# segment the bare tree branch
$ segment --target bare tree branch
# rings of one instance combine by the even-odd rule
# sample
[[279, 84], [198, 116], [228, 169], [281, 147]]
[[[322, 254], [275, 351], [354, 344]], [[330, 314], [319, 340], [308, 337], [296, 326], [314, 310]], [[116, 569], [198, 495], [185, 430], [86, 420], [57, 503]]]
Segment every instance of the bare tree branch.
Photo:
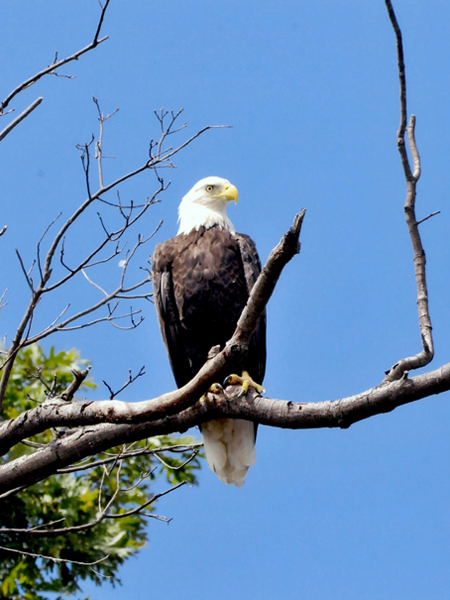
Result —
[[103, 180], [103, 170], [102, 166], [103, 150], [103, 126], [104, 122], [113, 116], [117, 113], [119, 109], [117, 109], [112, 113], [106, 116], [105, 117], [100, 108], [99, 101], [93, 96], [93, 100], [96, 105], [98, 112], [99, 117], [98, 118], [100, 125], [100, 129], [99, 136], [98, 140], [96, 144], [96, 153], [95, 157], [97, 161], [99, 174], [99, 183], [100, 189], [104, 187]]
[[440, 211], [435, 211], [426, 217], [417, 222], [417, 225], [419, 225], [436, 215], [440, 214]]
[[0, 133], [0, 142], [23, 120], [41, 104], [44, 98], [39, 97], [31, 104], [17, 117], [3, 129]]
[[[387, 9], [396, 38], [399, 80], [400, 84], [400, 123], [397, 135], [397, 144], [400, 155], [406, 182], [406, 198], [404, 208], [406, 220], [413, 248], [419, 322], [423, 350], [416, 355], [399, 360], [387, 373], [383, 383], [390, 382], [402, 378], [412, 369], [416, 369], [427, 365], [433, 359], [434, 353], [431, 322], [429, 313], [425, 266], [426, 262], [425, 255], [421, 241], [415, 211], [416, 187], [421, 172], [420, 159], [415, 139], [415, 116], [411, 115], [407, 131], [406, 129], [407, 107], [406, 82], [402, 35], [390, 0], [385, 0]], [[411, 169], [406, 148], [405, 135], [406, 130], [413, 163], [413, 169]]]
[[107, 388], [110, 393], [109, 399], [112, 400], [122, 392], [128, 387], [133, 384], [136, 380], [145, 374], [145, 366], [142, 366], [138, 373], [134, 377], [132, 374], [132, 369], [129, 370], [129, 375], [128, 379], [118, 390], [114, 392], [108, 383], [104, 379], [103, 382]]
[[[157, 175], [159, 188], [151, 198], [135, 216], [127, 215], [121, 210], [122, 216], [125, 220], [122, 228], [112, 234], [106, 233], [105, 240], [74, 269], [70, 269], [67, 275], [51, 286], [47, 284], [52, 276], [54, 258], [60, 245], [63, 253], [65, 235], [71, 227], [96, 200], [125, 181], [147, 170], [155, 170], [163, 166], [173, 167], [170, 159], [204, 132], [215, 127], [211, 126], [205, 127], [175, 149], [164, 150], [163, 144], [168, 135], [174, 133], [173, 126], [179, 114], [173, 115], [165, 129], [163, 129], [159, 140], [156, 145], [156, 153], [151, 151], [150, 158], [144, 165], [120, 177], [111, 183], [102, 186], [96, 193], [91, 193], [89, 178], [89, 145], [85, 145], [85, 160], [84, 167], [89, 196], [63, 225], [51, 243], [42, 265], [40, 261], [40, 243], [38, 249], [40, 282], [35, 287], [29, 275], [21, 263], [32, 293], [32, 298], [17, 329], [8, 352], [7, 358], [0, 367], [2, 373], [0, 381], [0, 408], [2, 403], [6, 388], [17, 353], [25, 345], [29, 345], [57, 331], [67, 330], [68, 325], [108, 304], [118, 296], [122, 297], [150, 282], [148, 278], [134, 285], [125, 287], [124, 281], [129, 261], [139, 247], [151, 238], [152, 234], [145, 239], [140, 237], [124, 263], [122, 270], [121, 282], [117, 288], [105, 298], [89, 307], [78, 312], [61, 323], [57, 323], [32, 336], [29, 335], [34, 312], [43, 295], [58, 287], [73, 277], [84, 268], [92, 265], [91, 261], [107, 243], [117, 241], [146, 211], [156, 200], [158, 194], [166, 189], [163, 180]], [[91, 324], [105, 320], [104, 318], [91, 320]], [[162, 127], [164, 120], [164, 116], [158, 119]], [[87, 323], [76, 327], [86, 327]], [[132, 327], [137, 326], [132, 321]]]
[[124, 513], [114, 514], [109, 513], [105, 515], [105, 518], [118, 519], [130, 516], [138, 513], [145, 514], [141, 512], [148, 506], [154, 503], [158, 499], [166, 495], [187, 484], [186, 480], [176, 484], [167, 490], [163, 492], [153, 495], [149, 500], [138, 507]]
[[102, 8], [99, 20], [93, 40], [90, 44], [72, 55], [58, 61], [57, 60], [57, 54], [54, 62], [50, 65], [22, 83], [13, 90], [3, 101], [0, 105], [0, 114], [4, 113], [5, 110], [13, 98], [26, 89], [37, 82], [45, 75], [54, 73], [60, 67], [72, 61], [77, 60], [83, 55], [95, 48], [100, 44], [107, 40], [108, 36], [99, 39], [99, 37], [105, 14], [109, 4], [110, 0], [106, 0], [105, 4]]

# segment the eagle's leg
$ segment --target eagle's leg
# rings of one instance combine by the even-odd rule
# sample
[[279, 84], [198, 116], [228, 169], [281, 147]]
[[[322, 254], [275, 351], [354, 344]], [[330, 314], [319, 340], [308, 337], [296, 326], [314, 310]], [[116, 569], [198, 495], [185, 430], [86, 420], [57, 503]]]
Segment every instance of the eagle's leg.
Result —
[[242, 388], [241, 395], [246, 395], [250, 387], [254, 388], [259, 394], [265, 393], [265, 389], [259, 384], [254, 381], [251, 377], [247, 371], [242, 371], [242, 375], [232, 374], [227, 377], [224, 382], [224, 386], [231, 385], [235, 385], [240, 384]]

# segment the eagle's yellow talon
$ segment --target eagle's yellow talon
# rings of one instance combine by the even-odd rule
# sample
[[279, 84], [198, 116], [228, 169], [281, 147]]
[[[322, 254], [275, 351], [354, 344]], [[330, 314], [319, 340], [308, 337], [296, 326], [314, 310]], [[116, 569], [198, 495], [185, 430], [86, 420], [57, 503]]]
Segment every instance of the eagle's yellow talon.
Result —
[[219, 393], [223, 391], [223, 389], [221, 385], [217, 383], [213, 383], [210, 387], [208, 391], [215, 394]]
[[206, 393], [201, 396], [199, 400], [201, 403], [205, 403], [207, 399], [207, 393], [211, 393], [216, 394], [223, 392], [224, 392], [223, 387], [218, 383], [213, 383], [209, 388]]
[[236, 374], [230, 374], [224, 381], [224, 386], [233, 385], [242, 384], [242, 378], [240, 377]]
[[242, 388], [240, 395], [245, 395], [248, 393], [248, 389], [251, 387], [256, 390], [260, 394], [265, 393], [265, 389], [259, 384], [254, 381], [251, 377], [247, 371], [243, 371], [241, 377], [236, 374], [232, 374], [227, 377], [224, 382], [224, 386], [231, 385], [235, 385], [240, 384]]

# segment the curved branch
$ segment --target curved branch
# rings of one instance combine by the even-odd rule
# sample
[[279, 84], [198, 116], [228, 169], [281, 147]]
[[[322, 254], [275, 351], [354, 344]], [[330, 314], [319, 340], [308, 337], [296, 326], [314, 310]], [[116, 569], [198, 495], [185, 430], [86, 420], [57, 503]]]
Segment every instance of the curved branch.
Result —
[[402, 38], [401, 32], [390, 0], [385, 0], [386, 5], [396, 38], [399, 80], [400, 84], [400, 123], [397, 135], [397, 144], [400, 155], [406, 182], [406, 198], [404, 208], [407, 225], [413, 249], [419, 323], [422, 343], [422, 351], [415, 355], [398, 361], [387, 373], [383, 383], [397, 380], [405, 376], [409, 370], [425, 366], [433, 360], [434, 353], [431, 322], [429, 313], [425, 266], [426, 262], [425, 255], [421, 241], [415, 211], [416, 187], [421, 172], [420, 159], [415, 139], [415, 116], [411, 115], [407, 131], [408, 143], [413, 161], [413, 172], [411, 169], [408, 157], [405, 140], [407, 107], [406, 102], [406, 82]]

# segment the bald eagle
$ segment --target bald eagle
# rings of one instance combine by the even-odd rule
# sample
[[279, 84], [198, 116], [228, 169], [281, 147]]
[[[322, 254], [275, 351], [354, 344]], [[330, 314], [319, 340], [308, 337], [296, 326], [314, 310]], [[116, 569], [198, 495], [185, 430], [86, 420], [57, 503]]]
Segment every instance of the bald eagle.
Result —
[[[152, 259], [152, 274], [155, 304], [161, 332], [177, 385], [181, 387], [190, 381], [204, 364], [212, 347], [218, 346], [222, 349], [233, 334], [250, 292], [261, 270], [261, 266], [254, 242], [247, 236], [236, 232], [225, 211], [229, 203], [238, 200], [238, 190], [228, 180], [217, 177], [208, 177], [199, 181], [183, 198], [179, 207], [179, 230], [177, 236], [157, 246]], [[239, 487], [244, 484], [248, 469], [255, 461], [256, 424], [244, 420], [218, 419], [203, 424], [201, 428], [208, 465], [223, 482]], [[233, 369], [242, 373], [242, 378], [229, 372], [222, 373], [223, 377], [233, 376], [232, 382], [240, 381], [245, 391], [250, 385], [261, 391], [265, 371], [266, 353], [266, 318], [264, 313], [260, 318], [249, 345], [248, 355]]]

